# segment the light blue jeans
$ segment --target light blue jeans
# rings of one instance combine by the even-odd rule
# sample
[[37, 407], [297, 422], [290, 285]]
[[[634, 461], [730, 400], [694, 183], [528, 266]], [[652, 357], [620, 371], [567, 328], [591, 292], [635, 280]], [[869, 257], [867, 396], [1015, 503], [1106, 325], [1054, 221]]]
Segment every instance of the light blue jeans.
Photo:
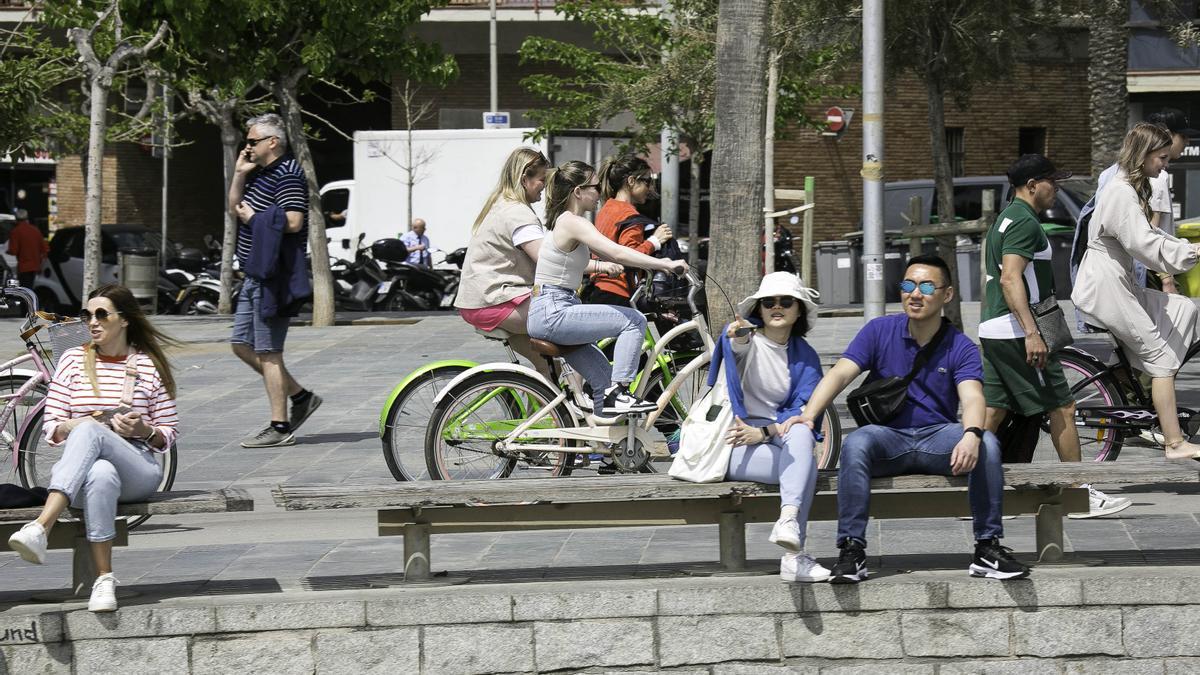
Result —
[[[647, 323], [643, 314], [629, 307], [606, 305], [583, 304], [573, 290], [547, 284], [533, 297], [527, 322], [528, 337], [547, 341], [560, 345], [585, 345], [565, 355], [566, 362], [583, 377], [591, 388], [596, 412], [602, 412], [604, 392], [612, 383], [629, 384], [635, 378]], [[613, 362], [611, 366], [603, 353], [594, 343], [607, 337], [616, 337]]]
[[[784, 438], [773, 437], [766, 443], [733, 447], [727, 474], [727, 480], [740, 480], [780, 485], [781, 505], [798, 507], [797, 520], [800, 526], [801, 546], [805, 543], [806, 527], [815, 490], [817, 471], [814, 450], [815, 441], [812, 431], [805, 425], [797, 424], [790, 429]], [[745, 423], [754, 427], [761, 427], [773, 424], [775, 420], [748, 418]]]
[[97, 423], [84, 423], [73, 430], [66, 439], [63, 456], [52, 468], [49, 490], [63, 493], [74, 507], [83, 509], [88, 541], [96, 542], [108, 541], [116, 537], [115, 524], [117, 502], [141, 502], [157, 491], [162, 478], [162, 467], [154, 453], [141, 443], [132, 443], [105, 425]]

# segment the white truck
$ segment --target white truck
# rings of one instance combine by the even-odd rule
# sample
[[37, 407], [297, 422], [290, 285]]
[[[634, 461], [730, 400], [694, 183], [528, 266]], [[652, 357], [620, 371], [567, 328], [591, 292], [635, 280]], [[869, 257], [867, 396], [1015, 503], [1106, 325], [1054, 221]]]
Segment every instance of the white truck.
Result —
[[[546, 141], [534, 142], [523, 140], [532, 129], [461, 129], [457, 130], [413, 130], [412, 135], [414, 176], [412, 216], [427, 221], [426, 233], [433, 248], [448, 252], [467, 245], [473, 223], [489, 194], [496, 186], [504, 161], [515, 148], [522, 146], [536, 147], [546, 153]], [[353, 261], [360, 233], [366, 246], [382, 238], [398, 237], [407, 230], [408, 132], [401, 130], [361, 131], [354, 134], [353, 159], [354, 179], [332, 182], [321, 187], [322, 207], [325, 213], [330, 255]], [[540, 202], [534, 208], [541, 217], [542, 207]]]

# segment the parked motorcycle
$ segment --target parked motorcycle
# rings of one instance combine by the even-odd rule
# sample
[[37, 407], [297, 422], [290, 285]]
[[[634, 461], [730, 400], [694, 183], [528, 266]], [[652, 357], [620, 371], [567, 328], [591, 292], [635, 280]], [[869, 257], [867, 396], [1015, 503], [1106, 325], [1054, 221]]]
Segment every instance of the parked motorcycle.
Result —
[[354, 261], [332, 258], [330, 268], [334, 283], [334, 294], [335, 306], [339, 309], [351, 311], [367, 311], [387, 309], [389, 297], [396, 292], [389, 276], [371, 255], [371, 250], [361, 244], [365, 235], [360, 233]]
[[[382, 263], [384, 272], [389, 276], [385, 308], [392, 311], [411, 310], [427, 311], [451, 307], [456, 293], [461, 273], [460, 269], [439, 269], [413, 265], [405, 262], [408, 256], [407, 246], [399, 239], [389, 238], [375, 241], [370, 248], [374, 259]], [[450, 261], [452, 256], [456, 257], [459, 268], [465, 255], [465, 249], [461, 249], [461, 255], [456, 251], [443, 257], [443, 261]], [[431, 254], [436, 253], [441, 254], [441, 250], [432, 250]]]

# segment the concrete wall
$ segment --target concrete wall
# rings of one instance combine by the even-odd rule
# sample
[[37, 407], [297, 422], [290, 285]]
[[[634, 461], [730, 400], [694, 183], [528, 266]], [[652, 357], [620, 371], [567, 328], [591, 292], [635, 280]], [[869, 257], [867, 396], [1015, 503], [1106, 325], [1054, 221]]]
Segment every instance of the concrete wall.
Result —
[[977, 580], [914, 582], [880, 579], [856, 586], [785, 585], [772, 578], [619, 581], [246, 596], [232, 598], [200, 597], [130, 605], [111, 615], [18, 608], [0, 614], [0, 673], [312, 673], [404, 673], [451, 674], [576, 671], [631, 672], [656, 671], [723, 674], [846, 673], [1200, 673], [1200, 577], [1149, 578], [1129, 575], [1087, 579], [1049, 578], [1007, 583]]

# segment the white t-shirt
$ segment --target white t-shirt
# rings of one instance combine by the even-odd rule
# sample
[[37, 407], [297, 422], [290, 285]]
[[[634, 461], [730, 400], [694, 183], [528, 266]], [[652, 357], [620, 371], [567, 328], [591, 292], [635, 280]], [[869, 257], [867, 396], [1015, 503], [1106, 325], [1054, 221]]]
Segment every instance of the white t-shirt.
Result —
[[514, 246], [518, 247], [526, 243], [544, 238], [545, 234], [544, 228], [538, 223], [529, 223], [518, 227], [513, 231], [512, 238]]
[[755, 332], [748, 344], [739, 345], [736, 340], [731, 343], [737, 363], [746, 410], [749, 416], [775, 420], [779, 408], [787, 402], [791, 387], [786, 344], [780, 345], [759, 332]]
[[1165, 170], [1160, 172], [1157, 177], [1149, 179], [1152, 191], [1149, 203], [1151, 210], [1159, 214], [1158, 228], [1174, 236], [1176, 230], [1173, 215], [1172, 199], [1169, 185], [1170, 181], [1169, 173]]

